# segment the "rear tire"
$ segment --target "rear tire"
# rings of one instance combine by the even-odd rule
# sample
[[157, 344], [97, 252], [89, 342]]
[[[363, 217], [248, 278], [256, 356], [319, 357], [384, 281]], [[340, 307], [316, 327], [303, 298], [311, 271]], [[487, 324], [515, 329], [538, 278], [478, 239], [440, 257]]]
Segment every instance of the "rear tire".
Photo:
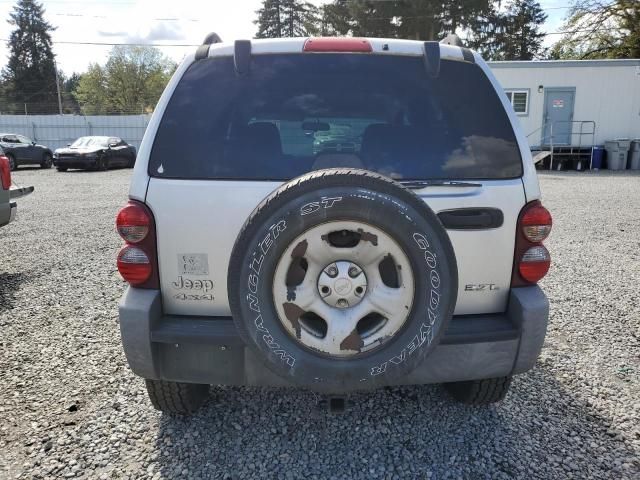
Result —
[[41, 166], [42, 169], [47, 169], [51, 168], [53, 163], [52, 156], [48, 153], [44, 153], [43, 156], [43, 160], [40, 166]]
[[155, 408], [165, 413], [188, 414], [196, 412], [207, 399], [209, 392], [209, 385], [173, 382], [167, 381], [145, 379], [146, 386], [149, 398]]
[[502, 377], [478, 380], [447, 383], [443, 386], [455, 400], [462, 403], [470, 405], [488, 405], [503, 400], [508, 392], [512, 380], [512, 376]]

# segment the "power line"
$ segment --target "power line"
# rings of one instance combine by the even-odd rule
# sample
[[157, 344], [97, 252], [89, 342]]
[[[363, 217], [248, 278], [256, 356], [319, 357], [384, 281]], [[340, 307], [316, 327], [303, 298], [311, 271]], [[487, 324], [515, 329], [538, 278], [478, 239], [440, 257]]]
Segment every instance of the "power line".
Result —
[[[134, 1], [116, 0], [108, 0], [104, 2], [99, 1], [95, 2], [84, 0], [70, 0], [66, 1], [62, 0], [46, 0], [47, 4], [51, 3], [64, 4], [80, 4], [96, 6], [102, 5], [106, 5], [106, 6], [114, 4], [121, 5], [131, 5], [137, 2]], [[0, 3], [9, 3], [13, 4], [16, 3], [16, 0], [0, 0]]]
[[[72, 13], [50, 13], [50, 15], [77, 18], [94, 18], [98, 19], [117, 18], [121, 18], [123, 15], [92, 15]], [[201, 22], [206, 20], [202, 19], [173, 17], [167, 17], [165, 18], [149, 18], [144, 21], [174, 21], [197, 22]]]
[[[67, 41], [52, 41], [53, 44], [83, 45], [104, 46], [141, 46], [164, 47], [197, 47], [201, 44], [164, 44], [142, 43], [134, 43], [102, 42], [89, 42]], [[8, 43], [11, 40], [7, 39], [0, 39], [0, 41]]]

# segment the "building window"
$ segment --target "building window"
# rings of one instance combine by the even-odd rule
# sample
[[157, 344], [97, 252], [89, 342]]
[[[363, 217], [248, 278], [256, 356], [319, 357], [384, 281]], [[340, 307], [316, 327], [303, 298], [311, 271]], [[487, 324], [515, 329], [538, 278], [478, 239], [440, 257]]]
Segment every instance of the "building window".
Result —
[[517, 114], [526, 115], [528, 114], [528, 100], [529, 92], [526, 90], [509, 90], [505, 92], [507, 97], [512, 105], [514, 110]]

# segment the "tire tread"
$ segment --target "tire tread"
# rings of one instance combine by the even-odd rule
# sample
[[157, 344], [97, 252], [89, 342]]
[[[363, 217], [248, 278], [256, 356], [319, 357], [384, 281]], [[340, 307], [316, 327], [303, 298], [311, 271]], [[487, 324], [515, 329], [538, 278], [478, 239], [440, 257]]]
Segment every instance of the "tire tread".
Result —
[[146, 386], [149, 398], [154, 408], [163, 412], [170, 413], [186, 414], [196, 412], [208, 397], [209, 385], [173, 382], [169, 381], [144, 379]]
[[[227, 291], [230, 292], [229, 301], [236, 328], [243, 341], [261, 357], [265, 354], [257, 345], [247, 322], [243, 320], [241, 310], [241, 296], [235, 295], [241, 288], [241, 278], [238, 273], [247, 255], [245, 246], [246, 238], [258, 231], [264, 219], [264, 212], [278, 209], [280, 204], [284, 205], [298, 200], [301, 195], [313, 192], [321, 192], [326, 188], [344, 187], [370, 189], [382, 194], [397, 197], [408, 206], [419, 212], [424, 211], [428, 221], [432, 222], [435, 233], [438, 237], [445, 257], [450, 264], [451, 282], [451, 298], [456, 299], [458, 282], [455, 252], [446, 231], [435, 214], [424, 201], [411, 190], [390, 178], [367, 170], [348, 168], [333, 168], [314, 171], [293, 179], [278, 187], [259, 204], [248, 217], [240, 229], [232, 250], [227, 275]], [[289, 371], [285, 373], [276, 362], [266, 361], [266, 366], [273, 372], [291, 382], [306, 384], [307, 380], [302, 377], [297, 378]], [[314, 383], [312, 389], [319, 391], [343, 392], [345, 388], [352, 388], [352, 385], [340, 384], [327, 384]], [[438, 334], [433, 340], [435, 346], [438, 342], [446, 327], [446, 323], [453, 313], [455, 305], [455, 299], [441, 312], [445, 318]], [[377, 384], [386, 384], [388, 375], [376, 377]], [[368, 385], [374, 386], [373, 379]], [[358, 388], [363, 388], [360, 382]]]
[[462, 403], [470, 405], [487, 405], [498, 402], [504, 399], [508, 391], [512, 381], [512, 376], [501, 377], [486, 379], [468, 381], [448, 383], [444, 385], [453, 398]]

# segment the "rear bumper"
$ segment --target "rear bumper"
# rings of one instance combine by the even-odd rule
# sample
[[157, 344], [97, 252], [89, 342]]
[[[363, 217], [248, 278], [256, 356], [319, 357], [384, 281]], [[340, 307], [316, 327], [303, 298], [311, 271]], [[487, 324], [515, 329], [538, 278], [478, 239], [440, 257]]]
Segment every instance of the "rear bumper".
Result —
[[[166, 315], [162, 313], [160, 291], [138, 289], [129, 287], [119, 305], [120, 326], [123, 345], [128, 362], [134, 373], [145, 378], [207, 384], [289, 386], [285, 380], [274, 374], [245, 345], [237, 333], [232, 319], [228, 317], [201, 317]], [[459, 316], [453, 318], [441, 342], [423, 364], [406, 377], [397, 379], [395, 385], [439, 383], [497, 377], [523, 373], [533, 367], [542, 347], [547, 327], [549, 307], [547, 298], [538, 286], [511, 289], [508, 311], [502, 314]]]
[[13, 200], [26, 196], [34, 192], [34, 186], [21, 187], [13, 185], [11, 187], [9, 191], [10, 195], [10, 199]]
[[0, 227], [4, 226], [14, 221], [17, 214], [17, 206], [16, 202], [10, 202], [4, 205], [0, 205]]

